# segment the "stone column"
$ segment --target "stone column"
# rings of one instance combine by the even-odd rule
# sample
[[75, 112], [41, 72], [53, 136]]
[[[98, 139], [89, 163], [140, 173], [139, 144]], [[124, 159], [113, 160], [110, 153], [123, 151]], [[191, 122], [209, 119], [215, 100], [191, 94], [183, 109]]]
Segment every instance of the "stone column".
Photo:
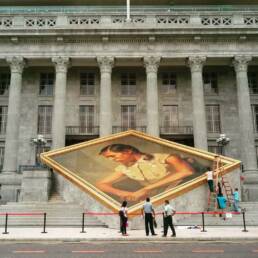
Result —
[[18, 142], [19, 138], [19, 129], [20, 107], [21, 94], [22, 80], [22, 74], [25, 64], [25, 60], [21, 57], [12, 57], [7, 59], [8, 64], [9, 63], [11, 71], [11, 77], [9, 93], [8, 113], [5, 142], [5, 152], [4, 159], [3, 172], [13, 172], [17, 171], [17, 159], [19, 144]]
[[144, 64], [146, 69], [147, 79], [146, 95], [147, 123], [147, 133], [154, 136], [159, 137], [159, 110], [158, 91], [157, 74], [160, 61], [161, 57], [147, 56], [149, 57], [144, 57]]
[[207, 134], [206, 115], [204, 97], [203, 83], [203, 79], [202, 75], [203, 65], [206, 60], [206, 57], [202, 56], [197, 56], [195, 57], [189, 57], [189, 64], [191, 71], [192, 96], [193, 114], [193, 123], [194, 143], [195, 147], [200, 149], [207, 150], [208, 149], [207, 140]]
[[65, 146], [65, 109], [66, 95], [67, 73], [68, 66], [69, 62], [69, 58], [67, 57], [54, 57], [51, 61], [55, 64], [56, 74], [55, 87], [54, 102], [52, 122], [52, 149], [60, 148]]
[[239, 123], [240, 132], [240, 136], [241, 156], [244, 168], [245, 175], [243, 196], [245, 201], [257, 201], [258, 191], [258, 178], [257, 161], [255, 147], [255, 143], [253, 123], [252, 112], [251, 107], [247, 72], [248, 68], [248, 64], [251, 60], [251, 57], [247, 56], [236, 56], [233, 62], [236, 74], [237, 93], [238, 101]]
[[112, 70], [114, 63], [114, 58], [112, 57], [105, 56], [103, 57], [98, 57], [97, 60], [98, 64], [99, 64], [101, 76], [100, 83], [100, 115], [99, 119], [100, 133], [100, 137], [112, 134], [112, 83], [111, 78]]

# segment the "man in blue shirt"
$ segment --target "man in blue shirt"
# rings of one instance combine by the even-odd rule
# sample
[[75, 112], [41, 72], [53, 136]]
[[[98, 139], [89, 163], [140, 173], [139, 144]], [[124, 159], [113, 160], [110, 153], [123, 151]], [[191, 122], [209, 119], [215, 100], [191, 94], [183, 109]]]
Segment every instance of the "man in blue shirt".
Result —
[[149, 228], [153, 236], [158, 235], [154, 232], [153, 221], [153, 217], [155, 217], [155, 213], [149, 198], [148, 196], [146, 199], [145, 205], [144, 203], [142, 210], [142, 215], [145, 219], [145, 226], [146, 236], [150, 235], [149, 234]]

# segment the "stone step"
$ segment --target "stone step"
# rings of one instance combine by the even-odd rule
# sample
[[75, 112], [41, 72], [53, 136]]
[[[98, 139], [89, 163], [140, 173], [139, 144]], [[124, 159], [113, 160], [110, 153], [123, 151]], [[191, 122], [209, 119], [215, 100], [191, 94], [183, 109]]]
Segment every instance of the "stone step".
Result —
[[[233, 214], [232, 218], [227, 218], [229, 219], [224, 220], [224, 215], [222, 218], [218, 216], [213, 217], [209, 215], [205, 215], [205, 224], [208, 225], [222, 225], [220, 226], [227, 225], [233, 225], [231, 226], [237, 225], [242, 226], [243, 224], [243, 218], [242, 214], [238, 215]], [[202, 223], [202, 219], [201, 215], [196, 215], [186, 218], [184, 218], [176, 217], [177, 223], [175, 224], [180, 225], [201, 225]], [[253, 226], [258, 226], [258, 218], [257, 214], [249, 214], [247, 213], [245, 217], [246, 225]]]
[[[42, 203], [9, 203], [0, 207], [0, 213], [34, 213], [38, 212], [47, 213], [46, 222], [48, 226], [81, 226], [82, 222], [82, 213], [85, 211], [84, 208], [74, 203], [69, 203], [61, 202], [53, 203], [46, 202]], [[10, 214], [8, 217], [8, 226], [39, 226], [43, 225], [43, 215], [33, 216], [34, 215], [22, 216], [15, 216]], [[106, 227], [106, 225], [100, 221], [97, 217], [93, 216], [85, 216], [85, 225], [93, 227]], [[0, 225], [4, 226], [5, 222], [5, 217], [3, 214], [0, 218]]]
[[64, 201], [60, 194], [56, 192], [53, 192], [50, 197], [49, 200], [50, 203], [62, 202], [60, 201], [64, 202]]
[[[232, 218], [224, 220], [219, 217], [215, 217], [210, 215], [205, 215], [205, 225], [209, 225], [220, 226], [226, 225], [230, 226], [230, 225], [234, 226], [238, 225], [239, 226], [243, 226], [243, 216], [242, 214], [238, 215], [233, 214]], [[253, 226], [258, 226], [258, 202], [240, 202], [239, 206], [243, 209], [247, 210], [246, 211], [245, 215], [246, 225]], [[201, 225], [202, 223], [202, 219], [201, 215], [193, 215], [189, 217], [186, 217], [178, 215], [176, 217], [177, 223], [175, 224], [180, 225]]]
[[258, 211], [258, 203], [257, 202], [255, 203], [251, 202], [253, 203], [245, 203], [243, 202], [239, 204], [240, 206], [240, 207], [248, 209], [254, 209]]

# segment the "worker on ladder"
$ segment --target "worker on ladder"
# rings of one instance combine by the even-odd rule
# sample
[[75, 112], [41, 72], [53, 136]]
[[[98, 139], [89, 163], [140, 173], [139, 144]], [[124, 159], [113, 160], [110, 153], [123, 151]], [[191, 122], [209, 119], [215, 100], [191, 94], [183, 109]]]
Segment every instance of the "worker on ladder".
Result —
[[214, 192], [214, 186], [213, 175], [213, 171], [212, 170], [208, 170], [210, 171], [206, 172], [208, 185], [209, 187], [210, 192]]
[[221, 160], [219, 155], [215, 155], [212, 168], [213, 169], [207, 172], [206, 171], [207, 180], [209, 188], [210, 192], [209, 190], [208, 207], [208, 211], [216, 211], [218, 208], [218, 204], [217, 195], [219, 194], [223, 196], [222, 192], [221, 185], [219, 182], [219, 174], [221, 166]]
[[[208, 170], [210, 171], [206, 172], [207, 180], [210, 192], [217, 192], [218, 175], [218, 171], [221, 164], [220, 160], [220, 156], [219, 155], [215, 155], [214, 159], [213, 164], [212, 170]], [[215, 171], [216, 173], [216, 177], [214, 177], [215, 175]]]

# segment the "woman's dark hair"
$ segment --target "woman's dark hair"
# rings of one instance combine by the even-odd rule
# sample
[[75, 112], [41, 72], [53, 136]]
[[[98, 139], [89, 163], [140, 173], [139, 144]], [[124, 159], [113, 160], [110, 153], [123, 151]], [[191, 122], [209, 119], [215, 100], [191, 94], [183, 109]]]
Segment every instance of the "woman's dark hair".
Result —
[[102, 150], [98, 153], [101, 155], [107, 151], [118, 152], [125, 152], [130, 151], [135, 154], [140, 154], [145, 156], [144, 159], [145, 160], [151, 160], [155, 157], [153, 155], [144, 153], [139, 150], [133, 146], [124, 144], [112, 144], [100, 149]]
[[123, 201], [121, 206], [124, 207], [128, 206], [127, 205], [127, 201]]

